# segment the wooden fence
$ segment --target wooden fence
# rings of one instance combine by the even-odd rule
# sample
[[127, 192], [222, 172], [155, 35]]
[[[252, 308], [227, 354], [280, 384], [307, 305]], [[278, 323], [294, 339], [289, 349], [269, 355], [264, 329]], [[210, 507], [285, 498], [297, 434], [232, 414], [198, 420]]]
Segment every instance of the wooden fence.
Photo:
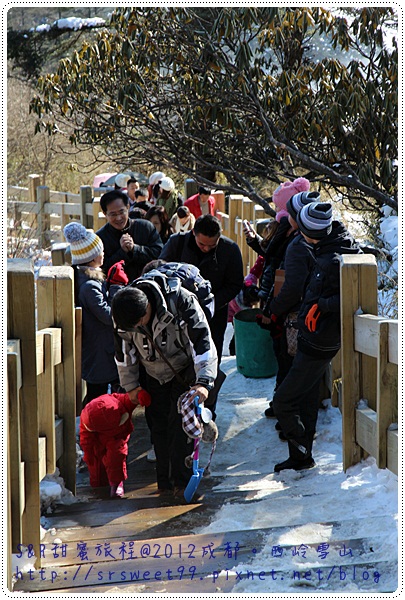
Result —
[[8, 477], [9, 501], [8, 512], [10, 527], [8, 555], [16, 551], [18, 544], [32, 545], [40, 565], [40, 482], [46, 474], [53, 474], [58, 467], [68, 489], [75, 493], [76, 487], [76, 394], [77, 374], [80, 370], [80, 364], [76, 364], [75, 347], [81, 344], [81, 309], [74, 308], [73, 272], [70, 267], [41, 267], [35, 284], [32, 262], [28, 259], [9, 259], [7, 267], [8, 316], [7, 325], [8, 429]]
[[72, 219], [79, 221], [87, 227], [96, 230], [106, 223], [105, 217], [100, 209], [100, 198], [92, 198], [92, 186], [81, 186], [79, 195], [66, 192], [51, 191], [47, 186], [40, 185], [40, 177], [36, 175], [30, 175], [28, 188], [8, 186], [7, 209], [9, 218], [13, 220], [13, 225], [8, 227], [8, 241], [10, 250], [13, 250], [13, 239], [17, 239], [17, 234], [23, 234], [27, 239], [37, 238], [39, 248], [49, 248], [52, 242], [64, 242], [62, 228]]
[[[62, 234], [63, 227], [72, 219], [80, 221], [83, 225], [96, 231], [107, 222], [100, 208], [100, 199], [92, 197], [92, 186], [82, 186], [79, 194], [52, 191], [46, 186], [40, 186], [40, 179], [38, 175], [30, 175], [28, 188], [8, 186], [8, 216], [13, 218], [13, 225], [8, 228], [8, 243], [11, 254], [18, 233], [25, 232], [25, 238], [37, 238], [39, 248], [51, 248], [55, 252], [53, 264], [65, 264], [64, 253], [67, 247]], [[229, 196], [228, 211], [226, 213], [224, 192], [215, 191], [211, 194], [215, 197], [216, 205], [216, 213], [221, 222], [224, 234], [236, 242], [241, 250], [245, 273], [246, 275], [258, 256], [246, 243], [242, 223], [244, 219], [251, 221], [255, 227], [258, 221], [266, 217], [264, 209], [244, 196], [234, 195]]]
[[[53, 473], [57, 464], [69, 490], [75, 493], [76, 461], [75, 417], [80, 411], [82, 395], [80, 364], [81, 311], [74, 308], [73, 271], [67, 266], [41, 267], [36, 285], [31, 260], [13, 259], [8, 261], [8, 416], [8, 475], [10, 531], [9, 558], [18, 543], [33, 544], [39, 562], [40, 522], [39, 482], [46, 473]], [[343, 466], [345, 470], [369, 454], [375, 457], [379, 467], [398, 473], [398, 433], [394, 426], [398, 420], [398, 322], [377, 316], [377, 268], [374, 255], [341, 256], [341, 293], [342, 347], [338, 357], [333, 361], [334, 403], [341, 408], [343, 433]], [[246, 269], [255, 262], [255, 257], [247, 247], [242, 230], [242, 219], [256, 221], [264, 216], [263, 209], [242, 197], [231, 197], [227, 215], [223, 193], [217, 192], [218, 215], [221, 220], [225, 234], [237, 242], [242, 252]], [[61, 215], [75, 216], [88, 226], [85, 216], [96, 217], [92, 204], [75, 202], [77, 213], [61, 211]], [[43, 203], [41, 210], [46, 207], [46, 214], [51, 214], [50, 203]], [[361, 400], [367, 400], [367, 406], [359, 404]], [[63, 256], [54, 254], [61, 261]]]
[[342, 414], [343, 459], [344, 471], [368, 455], [374, 456], [379, 468], [388, 468], [398, 475], [398, 321], [387, 319], [377, 315], [377, 267], [374, 255], [343, 255], [341, 259], [341, 304], [342, 344], [338, 359], [334, 361], [334, 380], [340, 383], [335, 387], [334, 404], [340, 407]]

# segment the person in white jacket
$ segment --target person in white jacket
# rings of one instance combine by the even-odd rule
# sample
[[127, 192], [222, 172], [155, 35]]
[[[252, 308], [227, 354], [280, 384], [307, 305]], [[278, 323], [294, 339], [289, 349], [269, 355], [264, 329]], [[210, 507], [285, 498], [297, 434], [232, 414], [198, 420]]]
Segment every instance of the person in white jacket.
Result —
[[185, 488], [192, 474], [192, 469], [185, 464], [185, 458], [191, 453], [188, 438], [182, 427], [182, 418], [178, 411], [177, 404], [180, 395], [189, 390], [190, 403], [197, 397], [200, 404], [207, 399], [217, 374], [217, 354], [206, 317], [195, 294], [182, 287], [180, 279], [167, 277], [158, 271], [152, 270], [115, 294], [112, 304], [112, 311], [115, 329], [116, 357], [121, 386], [126, 390], [133, 402], [141, 390], [140, 381], [140, 364], [146, 373], [143, 386], [153, 399], [147, 409], [156, 456], [156, 468], [158, 492], [162, 494], [173, 493], [176, 499], [182, 499]]

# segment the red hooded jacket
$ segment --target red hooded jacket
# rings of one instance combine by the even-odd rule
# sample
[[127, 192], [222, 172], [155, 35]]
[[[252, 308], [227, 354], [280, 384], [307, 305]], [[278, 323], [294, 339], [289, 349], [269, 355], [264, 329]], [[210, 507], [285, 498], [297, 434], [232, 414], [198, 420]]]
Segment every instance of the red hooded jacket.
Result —
[[[83, 408], [80, 418], [80, 444], [84, 454], [84, 460], [88, 466], [91, 486], [96, 487], [111, 485], [116, 485], [127, 478], [126, 459], [128, 452], [128, 443], [130, 435], [134, 428], [132, 423], [131, 416], [136, 405], [130, 399], [128, 394], [119, 394], [115, 393], [100, 396], [94, 399]], [[129, 414], [127, 420], [120, 426], [120, 420], [125, 413]]]

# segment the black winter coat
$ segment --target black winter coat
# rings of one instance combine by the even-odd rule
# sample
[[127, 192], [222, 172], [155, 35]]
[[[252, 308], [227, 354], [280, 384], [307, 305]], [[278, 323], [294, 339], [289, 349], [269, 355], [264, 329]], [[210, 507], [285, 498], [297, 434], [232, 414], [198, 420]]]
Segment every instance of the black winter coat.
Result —
[[[352, 237], [340, 222], [334, 220], [331, 233], [313, 246], [313, 250], [315, 261], [298, 317], [299, 334], [298, 339], [298, 348], [304, 353], [319, 357], [332, 358], [340, 348], [340, 254], [357, 254], [362, 252]], [[320, 312], [315, 331], [311, 333], [305, 324], [305, 319], [309, 311], [314, 304], [318, 304]]]
[[314, 246], [305, 241], [305, 240], [299, 232], [288, 246], [285, 255], [284, 260], [279, 266], [285, 270], [285, 280], [279, 293], [276, 297], [270, 298], [263, 311], [265, 315], [272, 313], [278, 316], [299, 310], [312, 269], [313, 269], [315, 260], [313, 250]]
[[215, 313], [228, 304], [241, 290], [243, 283], [243, 265], [240, 250], [235, 242], [221, 235], [217, 247], [208, 253], [203, 253], [196, 244], [194, 234], [191, 232], [174, 234], [170, 237], [159, 257], [169, 262], [174, 261], [189, 263], [198, 267], [202, 276], [210, 281], [215, 299]]
[[259, 298], [265, 302], [270, 299], [275, 279], [275, 273], [277, 269], [281, 268], [281, 264], [284, 258], [288, 245], [293, 241], [294, 237], [293, 233], [286, 235], [292, 229], [287, 217], [282, 217], [274, 235], [264, 250], [259, 243], [260, 237], [258, 236], [252, 240], [246, 242], [260, 255], [265, 258], [265, 263], [262, 275], [260, 279], [260, 285]]
[[[129, 219], [127, 227], [123, 230], [117, 230], [108, 223], [106, 224], [95, 233], [102, 239], [104, 247], [104, 261], [102, 268], [106, 275], [111, 266], [117, 262], [125, 259], [125, 270], [130, 282], [139, 276], [144, 266], [152, 260], [157, 259], [163, 246], [158, 232], [151, 222], [141, 219]], [[124, 233], [129, 233], [133, 240], [135, 245], [133, 250], [127, 253], [123, 251], [120, 245], [120, 239]]]

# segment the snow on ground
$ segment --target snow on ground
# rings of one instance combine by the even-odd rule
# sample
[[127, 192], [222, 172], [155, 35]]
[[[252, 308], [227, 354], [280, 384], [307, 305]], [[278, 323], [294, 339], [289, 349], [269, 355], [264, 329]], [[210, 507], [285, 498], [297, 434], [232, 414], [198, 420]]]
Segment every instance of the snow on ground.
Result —
[[[378, 584], [372, 580], [327, 582], [328, 591], [378, 591], [378, 585], [396, 589], [398, 551], [397, 532], [398, 478], [386, 469], [378, 469], [374, 458], [369, 458], [343, 472], [342, 451], [341, 415], [339, 409], [331, 406], [330, 400], [325, 401], [326, 409], [319, 411], [317, 434], [314, 444], [315, 468], [304, 472], [285, 471], [277, 475], [273, 473], [274, 464], [288, 457], [288, 445], [279, 440], [274, 419], [267, 419], [263, 412], [272, 396], [275, 379], [258, 379], [246, 378], [238, 372], [235, 357], [224, 356], [222, 365], [228, 377], [222, 389], [217, 411], [218, 417], [219, 439], [211, 467], [212, 475], [225, 477], [214, 489], [219, 492], [237, 490], [249, 492], [248, 498], [241, 502], [225, 503], [207, 526], [199, 529], [195, 533], [211, 533], [249, 529], [284, 528], [280, 530], [274, 529], [262, 551], [255, 554], [247, 562], [235, 563], [235, 572], [250, 570], [257, 574], [270, 568], [292, 573], [294, 569], [313, 569], [321, 562], [315, 548], [308, 550], [306, 556], [292, 556], [292, 549], [306, 543], [330, 543], [345, 540], [367, 538], [372, 549], [360, 559], [366, 561], [385, 560]], [[271, 581], [267, 578], [240, 581], [234, 585], [234, 593], [292, 592], [304, 591], [293, 578]], [[335, 549], [324, 563], [339, 565], [342, 561]], [[321, 591], [326, 584], [313, 579], [308, 585], [312, 591]], [[209, 449], [203, 445], [200, 461], [203, 466]], [[280, 545], [285, 546], [283, 556], [274, 555], [275, 549]], [[232, 328], [228, 324], [227, 339], [230, 338]]]
[[[372, 457], [343, 472], [342, 464], [341, 413], [328, 402], [326, 410], [319, 411], [318, 434], [314, 444], [315, 469], [300, 473], [285, 471], [277, 475], [273, 475], [274, 464], [285, 459], [288, 454], [287, 445], [280, 441], [274, 427], [275, 419], [265, 419], [263, 412], [273, 394], [275, 379], [247, 379], [237, 371], [236, 358], [228, 356], [227, 349], [234, 329], [228, 324], [222, 366], [228, 376], [221, 391], [218, 410], [219, 439], [211, 466], [211, 474], [224, 478], [214, 489], [219, 492], [235, 489], [249, 492], [248, 498], [239, 503], [225, 503], [208, 525], [195, 533], [208, 533], [254, 529], [274, 528], [275, 533], [262, 550], [245, 563], [235, 562], [235, 570], [248, 569], [258, 573], [272, 565], [278, 570], [291, 572], [295, 568], [311, 568], [319, 557], [309, 551], [305, 557], [287, 552], [281, 556], [274, 556], [278, 545], [293, 548], [305, 543], [331, 543], [335, 540], [367, 538], [371, 541], [372, 555], [365, 555], [366, 560], [374, 561], [378, 557], [385, 561], [381, 580], [388, 589], [395, 589], [398, 559], [397, 544], [398, 480], [390, 471], [378, 469]], [[236, 593], [303, 593], [304, 589], [292, 580], [263, 581], [258, 579], [237, 582], [232, 590]], [[41, 505], [48, 510], [54, 502], [70, 503], [75, 501], [57, 472], [41, 482]], [[385, 247], [397, 261], [393, 268], [398, 271], [398, 218], [388, 208], [381, 222], [381, 236]], [[328, 591], [368, 591], [379, 592], [377, 583], [336, 580], [336, 585], [328, 581]], [[50, 264], [50, 252], [34, 255], [36, 272], [40, 265]], [[201, 465], [205, 465], [209, 457], [210, 445], [202, 444]], [[311, 592], [321, 592], [324, 584], [314, 580], [307, 584]], [[17, 559], [21, 571], [21, 560], [25, 561], [27, 572], [32, 566], [33, 561], [26, 550], [23, 559]], [[393, 290], [384, 291], [386, 302], [397, 306], [396, 299], [392, 300]], [[42, 533], [48, 528], [46, 517], [41, 517]], [[77, 459], [79, 465], [81, 452], [79, 448]], [[293, 521], [294, 526], [287, 527]]]

